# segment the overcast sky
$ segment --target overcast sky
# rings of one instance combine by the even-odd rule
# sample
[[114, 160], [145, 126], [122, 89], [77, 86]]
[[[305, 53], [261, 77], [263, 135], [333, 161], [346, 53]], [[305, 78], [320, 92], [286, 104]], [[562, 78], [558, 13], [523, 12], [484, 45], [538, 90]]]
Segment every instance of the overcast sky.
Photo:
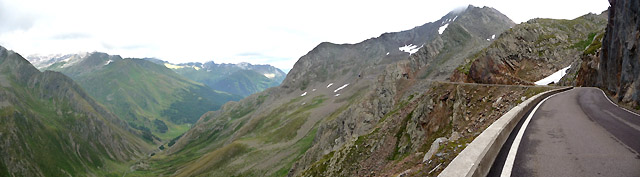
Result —
[[285, 70], [290, 69], [297, 60], [320, 43], [326, 41], [334, 43], [356, 43], [385, 33], [405, 30], [439, 19], [453, 9], [471, 4], [479, 7], [486, 6], [495, 8], [519, 24], [535, 17], [563, 19], [573, 19], [589, 12], [600, 13], [609, 7], [608, 0], [438, 0], [385, 1], [327, 0], [314, 1], [296, 0], [246, 0], [200, 1], [185, 0], [175, 1], [139, 0], [0, 0], [0, 45], [26, 56], [34, 54], [48, 55], [98, 51], [125, 57], [155, 57], [175, 63], [214, 61], [218, 63], [229, 63], [248, 62], [256, 64], [270, 64]]

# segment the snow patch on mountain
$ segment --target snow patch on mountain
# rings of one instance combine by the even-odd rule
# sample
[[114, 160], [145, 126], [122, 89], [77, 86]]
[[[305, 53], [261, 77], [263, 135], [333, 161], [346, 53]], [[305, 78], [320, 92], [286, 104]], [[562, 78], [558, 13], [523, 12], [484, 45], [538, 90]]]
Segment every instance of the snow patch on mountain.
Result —
[[188, 67], [192, 68], [196, 70], [200, 70], [201, 68], [197, 66], [193, 65], [176, 65], [168, 63], [164, 63], [164, 66], [170, 69], [179, 69]]
[[88, 54], [89, 53], [86, 53], [82, 54], [74, 55], [63, 60], [63, 62], [66, 62], [59, 68], [63, 68], [71, 66], [79, 62], [83, 58], [85, 58]]
[[334, 93], [335, 93], [343, 89], [349, 85], [349, 83], [346, 84], [340, 87], [335, 90], [334, 89]]
[[264, 75], [264, 76], [270, 79], [273, 79], [276, 75], [273, 73], [266, 73], [262, 75]]
[[400, 47], [399, 48], [400, 51], [406, 52], [410, 54], [412, 54], [418, 51], [418, 50], [423, 46], [419, 47], [413, 44], [408, 44], [410, 45], [407, 45]]
[[447, 28], [449, 24], [447, 24], [449, 23], [445, 24], [438, 29], [439, 34], [442, 34], [446, 28]]
[[537, 85], [547, 85], [551, 83], [557, 83], [567, 72], [567, 70], [571, 67], [569, 66], [568, 66], [556, 72], [551, 75], [536, 82], [534, 83]]

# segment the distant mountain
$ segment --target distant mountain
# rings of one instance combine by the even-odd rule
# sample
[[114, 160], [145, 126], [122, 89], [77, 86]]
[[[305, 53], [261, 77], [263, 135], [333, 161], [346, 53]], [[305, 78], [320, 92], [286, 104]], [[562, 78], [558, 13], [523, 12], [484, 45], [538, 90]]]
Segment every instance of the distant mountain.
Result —
[[44, 68], [48, 67], [53, 64], [59, 62], [66, 60], [70, 60], [72, 58], [77, 57], [82, 58], [89, 54], [87, 53], [80, 53], [78, 54], [61, 54], [41, 55], [31, 55], [26, 57], [26, 58], [34, 67], [39, 68]]
[[[440, 90], [443, 98], [430, 94], [432, 81], [446, 81], [455, 70], [465, 59], [489, 46], [493, 40], [515, 24], [507, 17], [494, 9], [469, 6], [466, 10], [450, 12], [440, 19], [405, 31], [389, 33], [354, 44], [334, 44], [326, 42], [320, 44], [298, 60], [281, 85], [247, 97], [239, 101], [225, 104], [221, 110], [208, 112], [160, 158], [149, 160], [150, 169], [139, 172], [147, 175], [209, 176], [364, 176], [358, 171], [367, 171], [366, 176], [373, 172], [397, 170], [392, 167], [404, 164], [402, 158], [412, 154], [423, 153], [426, 145], [436, 132], [449, 126], [451, 116], [446, 112], [437, 115], [429, 114], [429, 110], [444, 107], [433, 100], [454, 98], [452, 90]], [[364, 161], [374, 161], [375, 166], [359, 166]], [[368, 138], [375, 142], [365, 146], [361, 143]], [[396, 176], [391, 173], [380, 176]]]
[[286, 75], [283, 71], [270, 65], [253, 65], [248, 63], [230, 64], [218, 64], [211, 61], [204, 63], [195, 62], [178, 64], [174, 64], [161, 60], [150, 58], [145, 59], [156, 63], [164, 65], [185, 77], [192, 80], [203, 83], [213, 89], [239, 95], [246, 96], [265, 90], [266, 88], [278, 86], [284, 79]]
[[123, 59], [119, 56], [96, 52], [87, 54], [66, 55], [62, 58], [54, 58], [57, 62], [46, 64], [42, 70], [50, 70], [62, 72], [75, 80], [94, 98], [103, 104], [121, 118], [128, 122], [131, 126], [144, 132], [146, 140], [155, 140], [154, 135], [162, 139], [170, 139], [181, 134], [189, 128], [191, 124], [195, 123], [201, 115], [207, 111], [219, 109], [221, 105], [229, 101], [241, 99], [239, 96], [214, 90], [200, 83], [192, 81], [181, 76], [161, 65], [141, 59]]
[[144, 141], [120, 119], [95, 101], [78, 85], [68, 77], [60, 73], [51, 71], [40, 72], [27, 61], [18, 54], [0, 47], [0, 176], [120, 176], [129, 169], [126, 165], [131, 161], [143, 156], [147, 150]]

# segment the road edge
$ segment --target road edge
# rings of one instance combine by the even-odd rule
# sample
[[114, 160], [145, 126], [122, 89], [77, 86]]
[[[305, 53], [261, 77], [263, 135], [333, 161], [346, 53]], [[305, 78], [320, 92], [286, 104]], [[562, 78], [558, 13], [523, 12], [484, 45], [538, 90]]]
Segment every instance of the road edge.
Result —
[[528, 111], [544, 99], [554, 94], [572, 89], [574, 87], [565, 87], [544, 92], [531, 97], [507, 112], [492, 124], [477, 137], [441, 172], [439, 176], [444, 177], [473, 177], [486, 176], [490, 170], [493, 163], [503, 145], [517, 124]]

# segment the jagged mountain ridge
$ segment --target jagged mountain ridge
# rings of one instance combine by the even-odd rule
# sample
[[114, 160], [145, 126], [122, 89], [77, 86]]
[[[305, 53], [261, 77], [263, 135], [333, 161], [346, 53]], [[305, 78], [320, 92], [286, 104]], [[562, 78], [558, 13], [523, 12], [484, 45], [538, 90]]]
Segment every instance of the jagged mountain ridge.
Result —
[[148, 150], [146, 144], [122, 121], [115, 115], [98, 104], [73, 81], [61, 73], [49, 71], [40, 72], [27, 61], [18, 54], [0, 47], [0, 119], [0, 176], [52, 176], [85, 175], [89, 176], [118, 175], [123, 172], [122, 167], [126, 168], [126, 163], [144, 155]]
[[[386, 33], [377, 38], [369, 39], [357, 44], [341, 44], [321, 43], [306, 55], [301, 57], [280, 87], [272, 88], [239, 101], [226, 104], [220, 111], [210, 112], [202, 116], [198, 123], [167, 151], [167, 158], [153, 159], [149, 162], [152, 168], [146, 172], [156, 175], [192, 176], [197, 175], [271, 175], [280, 176], [288, 174], [299, 175], [311, 164], [323, 155], [339, 148], [352, 140], [350, 137], [366, 134], [387, 114], [391, 114], [393, 108], [401, 105], [399, 100], [417, 92], [421, 93], [429, 86], [428, 82], [418, 82], [428, 79], [437, 79], [448, 73], [452, 73], [455, 67], [448, 66], [463, 59], [465, 54], [455, 55], [457, 49], [479, 50], [490, 43], [486, 39], [492, 35], [498, 35], [515, 24], [495, 9], [469, 6], [465, 11], [449, 13], [440, 20], [406, 31], [394, 33]], [[408, 44], [410, 49], [414, 63], [425, 63], [430, 66], [413, 66], [408, 53], [400, 50], [406, 48]], [[475, 27], [465, 25], [463, 18], [468, 22], [480, 19]], [[425, 73], [423, 77], [414, 77], [417, 73]], [[433, 72], [432, 68], [438, 68], [438, 72]], [[429, 45], [434, 47], [415, 48]]]
[[143, 132], [145, 139], [152, 141], [160, 139], [166, 140], [171, 139], [183, 133], [206, 111], [215, 110], [228, 101], [241, 99], [237, 96], [214, 90], [200, 83], [184, 78], [166, 67], [141, 59], [124, 59], [116, 55], [109, 55], [105, 53], [94, 52], [83, 56], [75, 55], [52, 64], [42, 70], [58, 71], [73, 78], [78, 83], [94, 98], [103, 104], [121, 118], [126, 121], [133, 127]]
[[262, 91], [267, 88], [278, 86], [284, 79], [286, 75], [283, 71], [270, 65], [254, 65], [249, 63], [227, 64], [226, 63], [218, 64], [212, 61], [203, 63], [197, 62], [174, 64], [157, 59], [147, 58], [146, 60], [152, 61], [156, 63], [164, 65], [181, 75], [187, 78], [204, 84], [214, 89], [243, 96], [247, 96]]
[[[383, 72], [387, 64], [406, 59], [411, 54], [400, 49], [406, 46], [416, 46], [418, 50], [412, 50], [427, 61], [413, 61], [414, 66], [424, 66], [433, 60], [440, 60], [440, 63], [450, 63], [442, 58], [459, 58], [452, 49], [461, 44], [469, 42], [482, 48], [490, 42], [485, 40], [507, 28], [515, 25], [510, 19], [494, 9], [486, 8], [483, 12], [472, 6], [469, 6], [472, 10], [456, 11], [450, 12], [439, 20], [422, 25], [406, 31], [382, 34], [380, 37], [369, 39], [357, 44], [339, 44], [322, 43], [298, 60], [283, 83], [284, 88], [297, 88], [303, 90], [309, 82], [321, 82], [345, 75], [352, 79], [364, 75], [375, 77]], [[449, 66], [438, 64], [431, 64], [428, 70], [452, 70]], [[448, 47], [447, 55], [438, 55], [444, 47]], [[505, 23], [486, 24], [493, 21], [509, 21]], [[431, 74], [430, 79], [446, 79]], [[324, 52], [331, 50], [344, 50], [339, 52]], [[423, 73], [422, 78], [427, 78], [429, 73]], [[457, 59], [452, 62], [457, 66]], [[439, 75], [447, 75], [445, 72]], [[441, 56], [437, 59], [432, 57]], [[449, 42], [444, 45], [444, 41]]]

